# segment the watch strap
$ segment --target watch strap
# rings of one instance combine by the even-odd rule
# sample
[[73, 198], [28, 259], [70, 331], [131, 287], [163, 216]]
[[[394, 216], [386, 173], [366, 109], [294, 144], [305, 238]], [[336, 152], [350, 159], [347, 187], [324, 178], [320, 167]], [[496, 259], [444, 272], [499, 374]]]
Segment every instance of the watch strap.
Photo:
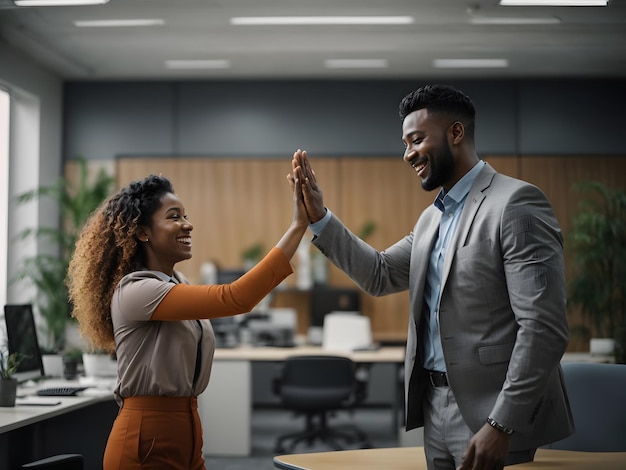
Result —
[[505, 427], [490, 417], [488, 417], [486, 421], [489, 425], [498, 430], [508, 435], [509, 435], [513, 434], [514, 430]]

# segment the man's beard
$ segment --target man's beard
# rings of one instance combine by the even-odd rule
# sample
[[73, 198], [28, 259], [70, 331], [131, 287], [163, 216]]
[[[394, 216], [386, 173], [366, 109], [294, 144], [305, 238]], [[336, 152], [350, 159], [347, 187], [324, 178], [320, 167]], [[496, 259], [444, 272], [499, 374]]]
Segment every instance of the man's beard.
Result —
[[432, 153], [429, 159], [430, 171], [428, 177], [422, 180], [421, 186], [426, 191], [431, 191], [438, 188], [448, 181], [449, 181], [452, 176], [454, 169], [454, 159], [449, 145], [444, 136], [443, 143], [443, 149], [440, 155], [436, 156]]

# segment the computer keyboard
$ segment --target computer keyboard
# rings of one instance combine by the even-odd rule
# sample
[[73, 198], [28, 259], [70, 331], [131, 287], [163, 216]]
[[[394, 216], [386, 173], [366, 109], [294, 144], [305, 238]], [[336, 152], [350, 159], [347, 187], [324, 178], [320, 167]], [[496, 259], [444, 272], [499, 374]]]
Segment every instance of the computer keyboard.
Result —
[[82, 386], [64, 386], [62, 387], [52, 387], [42, 388], [37, 391], [37, 395], [42, 396], [75, 396], [79, 392], [83, 391], [88, 387]]

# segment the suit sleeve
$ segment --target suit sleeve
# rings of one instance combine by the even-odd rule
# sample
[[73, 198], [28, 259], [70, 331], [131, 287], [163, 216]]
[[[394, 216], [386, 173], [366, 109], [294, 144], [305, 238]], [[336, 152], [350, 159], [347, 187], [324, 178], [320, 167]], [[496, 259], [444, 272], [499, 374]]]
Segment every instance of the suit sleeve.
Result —
[[373, 296], [382, 296], [407, 290], [409, 286], [409, 273], [413, 233], [408, 235], [382, 252], [376, 250], [346, 228], [340, 220], [334, 214], [322, 232], [313, 239], [313, 243], [329, 260], [343, 271], [366, 293]]
[[517, 431], [527, 431], [532, 423], [532, 417], [541, 404], [548, 381], [567, 347], [569, 336], [566, 312], [566, 294], [561, 232], [548, 200], [538, 188], [528, 185], [515, 193], [504, 210], [501, 225], [501, 237], [503, 264], [511, 307], [519, 327], [506, 378], [491, 415], [498, 422]]
[[290, 274], [293, 272], [287, 256], [278, 248], [273, 248], [264, 259], [239, 279], [229, 284], [217, 285], [193, 285], [179, 284], [171, 288], [167, 294], [154, 310], [151, 319], [165, 321], [215, 318], [248, 312]]

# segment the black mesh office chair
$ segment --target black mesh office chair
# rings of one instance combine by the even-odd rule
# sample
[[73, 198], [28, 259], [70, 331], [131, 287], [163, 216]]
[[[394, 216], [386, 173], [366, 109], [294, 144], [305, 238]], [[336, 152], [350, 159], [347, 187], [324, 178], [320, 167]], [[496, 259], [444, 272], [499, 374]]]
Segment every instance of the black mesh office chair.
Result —
[[341, 440], [362, 448], [371, 447], [367, 435], [354, 425], [348, 425], [331, 427], [328, 423], [329, 414], [339, 410], [350, 410], [356, 404], [365, 398], [366, 384], [360, 383], [355, 377], [355, 365], [349, 358], [333, 356], [292, 356], [285, 361], [280, 375], [274, 382], [274, 392], [281, 397], [282, 406], [306, 417], [306, 428], [299, 432], [280, 436], [277, 441], [275, 451], [279, 453], [290, 453], [300, 441], [312, 445], [317, 439], [336, 450], [342, 450]]
[[84, 470], [84, 457], [79, 454], [62, 454], [46, 458], [29, 463], [23, 464], [21, 467], [22, 470], [28, 469], [33, 470]]

